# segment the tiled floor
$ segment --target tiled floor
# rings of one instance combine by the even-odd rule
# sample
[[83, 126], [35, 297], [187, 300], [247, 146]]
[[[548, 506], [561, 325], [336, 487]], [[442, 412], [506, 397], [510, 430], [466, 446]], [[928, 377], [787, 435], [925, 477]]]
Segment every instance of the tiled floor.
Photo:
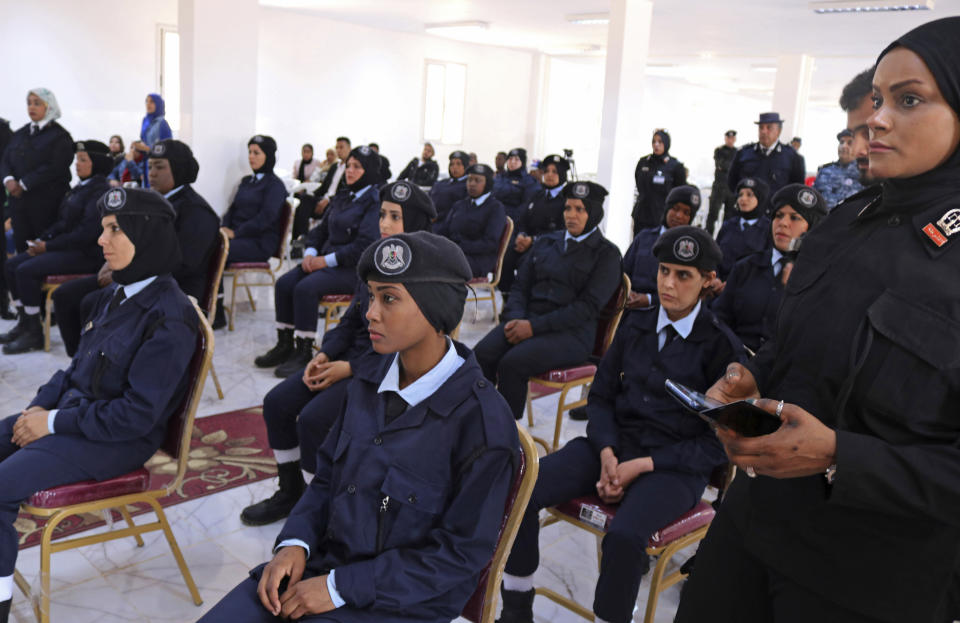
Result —
[[[238, 519], [241, 508], [273, 493], [276, 480], [267, 480], [170, 507], [167, 513], [205, 604], [194, 606], [161, 533], [146, 534], [144, 548], [138, 548], [132, 540], [115, 541], [57, 554], [52, 557], [52, 622], [57, 623], [110, 623], [122, 621], [193, 622], [245, 577], [249, 568], [267, 560], [280, 524], [257, 528], [244, 527]], [[238, 309], [236, 332], [217, 331], [214, 364], [227, 398], [218, 401], [210, 380], [200, 405], [198, 417], [261, 404], [263, 395], [279, 381], [271, 373], [254, 367], [251, 360], [271, 346], [274, 338], [272, 288], [256, 288], [257, 312], [244, 303]], [[542, 562], [535, 581], [590, 606], [597, 574], [595, 538], [566, 524], [545, 528], [541, 536]], [[69, 364], [57, 332], [54, 328], [52, 352], [0, 357], [0, 413], [12, 414], [25, 407], [39, 386], [57, 369]], [[493, 326], [491, 308], [485, 303], [478, 306], [468, 305], [461, 331], [461, 340], [472, 346]], [[556, 401], [546, 397], [534, 403], [536, 425], [533, 433], [548, 439], [552, 434]], [[541, 597], [534, 604], [537, 622], [574, 622], [583, 620]], [[656, 623], [672, 622], [679, 596], [678, 585], [661, 594]], [[35, 586], [39, 564], [38, 548], [23, 550], [16, 566]], [[29, 602], [15, 589], [12, 620], [23, 623], [35, 621]], [[584, 434], [584, 424], [568, 421], [564, 427], [564, 439]], [[649, 586], [647, 577], [641, 587], [637, 620], [641, 620]], [[8, 330], [12, 323], [0, 321], [0, 332]]]

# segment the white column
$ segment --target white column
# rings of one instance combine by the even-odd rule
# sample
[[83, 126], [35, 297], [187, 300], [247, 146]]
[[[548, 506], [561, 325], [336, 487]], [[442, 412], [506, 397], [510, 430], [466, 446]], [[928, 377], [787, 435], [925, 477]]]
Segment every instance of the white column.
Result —
[[257, 0], [178, 0], [178, 27], [181, 49], [181, 139], [190, 145], [200, 165], [196, 189], [218, 213], [224, 213], [233, 190], [242, 176], [251, 173], [246, 158], [246, 142], [256, 131], [259, 8]]
[[781, 142], [788, 143], [794, 135], [803, 137], [805, 130], [805, 114], [809, 96], [814, 62], [814, 58], [806, 55], [779, 56], [778, 60], [773, 99], [771, 110], [779, 113], [785, 120], [781, 137]]
[[541, 159], [546, 155], [543, 150], [543, 122], [546, 112], [545, 104], [547, 87], [549, 78], [549, 58], [546, 54], [538, 52], [532, 55], [530, 87], [529, 93], [527, 123], [527, 130], [524, 140], [524, 144], [528, 149], [532, 149], [529, 159]]
[[635, 184], [633, 174], [638, 154], [638, 145], [647, 145], [648, 139], [641, 136], [642, 117], [641, 108], [644, 85], [644, 75], [649, 46], [653, 4], [652, 0], [611, 0], [610, 22], [608, 28], [603, 106], [598, 169], [598, 182], [608, 189], [604, 227], [605, 235], [624, 251], [632, 240], [631, 215]]

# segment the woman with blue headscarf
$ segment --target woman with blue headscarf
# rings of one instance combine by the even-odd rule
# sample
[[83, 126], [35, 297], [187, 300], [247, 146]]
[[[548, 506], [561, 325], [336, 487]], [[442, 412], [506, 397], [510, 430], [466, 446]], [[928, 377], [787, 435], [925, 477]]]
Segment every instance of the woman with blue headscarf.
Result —
[[[134, 141], [131, 148], [146, 155], [155, 143], [161, 140], [173, 138], [172, 131], [165, 118], [165, 104], [163, 98], [158, 93], [149, 93], [145, 99], [146, 113], [142, 120], [139, 141]], [[134, 160], [132, 150], [127, 156], [126, 164], [132, 175], [137, 178], [141, 177], [139, 169]], [[147, 173], [147, 161], [143, 159], [142, 186], [149, 188], [149, 183]]]

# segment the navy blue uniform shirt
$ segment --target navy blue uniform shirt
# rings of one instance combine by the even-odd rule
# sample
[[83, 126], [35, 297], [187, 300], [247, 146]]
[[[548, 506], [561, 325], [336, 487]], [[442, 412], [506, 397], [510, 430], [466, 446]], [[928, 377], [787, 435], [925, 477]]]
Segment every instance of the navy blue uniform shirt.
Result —
[[273, 172], [264, 174], [258, 181], [256, 174], [245, 176], [241, 181], [231, 205], [223, 217], [222, 225], [233, 230], [237, 238], [258, 239], [260, 249], [270, 254], [275, 253], [279, 245], [281, 234], [278, 223], [283, 205], [287, 199], [286, 186]]
[[58, 220], [39, 237], [46, 242], [46, 251], [64, 251], [69, 250], [80, 251], [94, 258], [102, 258], [102, 252], [97, 243], [101, 230], [101, 220], [97, 206], [97, 201], [110, 187], [104, 175], [95, 175], [76, 185], [65, 195], [61, 204]]
[[776, 273], [772, 261], [772, 248], [744, 257], [736, 263], [721, 294], [712, 304], [713, 311], [743, 342], [749, 349], [756, 352], [764, 342], [773, 336], [777, 314], [783, 294], [782, 265]]
[[321, 222], [306, 235], [306, 247], [316, 249], [320, 256], [334, 253], [338, 267], [355, 267], [365, 248], [379, 238], [379, 216], [380, 200], [378, 190], [372, 186], [368, 186], [359, 196], [345, 188], [337, 192], [327, 209]]
[[437, 213], [436, 222], [440, 222], [446, 218], [454, 203], [467, 197], [466, 182], [466, 174], [460, 178], [449, 178], [436, 182], [432, 187], [429, 194]]
[[630, 278], [632, 291], [649, 295], [652, 306], [659, 302], [657, 291], [657, 277], [659, 269], [659, 261], [653, 254], [652, 250], [654, 245], [665, 230], [663, 226], [659, 226], [642, 230], [636, 235], [623, 258], [624, 271]]
[[173, 194], [167, 197], [177, 214], [175, 223], [182, 259], [180, 264], [174, 271], [173, 276], [185, 293], [195, 297], [198, 301], [202, 301], [206, 285], [209, 261], [215, 248], [219, 246], [219, 219], [210, 205], [189, 185], [184, 185]]
[[717, 270], [718, 276], [723, 282], [727, 279], [735, 263], [746, 256], [765, 250], [772, 246], [771, 221], [767, 216], [762, 216], [752, 221], [741, 222], [741, 216], [735, 216], [724, 221], [717, 236], [717, 243], [723, 253], [723, 256]]
[[750, 143], [741, 148], [735, 156], [728, 172], [727, 183], [732, 192], [736, 192], [736, 187], [740, 180], [747, 177], [752, 177], [762, 179], [769, 185], [771, 196], [784, 186], [793, 183], [804, 183], [806, 174], [804, 158], [789, 145], [777, 142], [768, 156], [759, 143]]
[[460, 246], [469, 262], [474, 277], [482, 277], [493, 271], [496, 266], [500, 239], [506, 223], [506, 213], [502, 203], [488, 193], [482, 204], [474, 205], [474, 200], [468, 197], [455, 203], [446, 220], [436, 223], [434, 230], [436, 234], [445, 236]]

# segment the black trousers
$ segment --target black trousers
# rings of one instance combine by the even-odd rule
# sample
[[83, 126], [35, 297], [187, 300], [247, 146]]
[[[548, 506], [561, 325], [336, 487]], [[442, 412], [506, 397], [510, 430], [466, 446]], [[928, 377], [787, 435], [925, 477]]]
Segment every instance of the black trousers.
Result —
[[[593, 606], [595, 615], [613, 623], [625, 623], [631, 620], [647, 558], [645, 547], [651, 535], [697, 503], [705, 487], [703, 478], [669, 471], [655, 471], [640, 476], [628, 487], [602, 543], [602, 561]], [[505, 568], [506, 572], [518, 576], [532, 575], [539, 565], [538, 535], [539, 531], [538, 513], [542, 509], [586, 494], [595, 494], [600, 472], [600, 458], [586, 438], [581, 437], [573, 440], [558, 451], [541, 459], [538, 479]]]
[[302, 235], [304, 235], [310, 230], [310, 219], [315, 217], [319, 218], [313, 213], [319, 200], [311, 193], [302, 192], [296, 195], [301, 201], [295, 212], [292, 227], [292, 238], [295, 240]]
[[13, 299], [19, 299], [24, 306], [40, 306], [42, 301], [42, 285], [45, 277], [54, 274], [79, 274], [96, 272], [104, 261], [82, 252], [73, 250], [49, 251], [37, 256], [31, 256], [25, 252], [12, 257], [4, 267], [8, 287]]
[[96, 275], [67, 282], [54, 291], [52, 298], [58, 325], [68, 356], [72, 357], [76, 352], [79, 344], [81, 331], [84, 321], [92, 314], [99, 286]]
[[505, 323], [501, 323], [489, 332], [474, 348], [474, 353], [486, 377], [497, 384], [498, 389], [506, 400], [517, 419], [522, 417], [526, 402], [528, 379], [555, 368], [573, 366], [587, 361], [591, 350], [573, 335], [562, 333], [551, 333], [532, 337], [517, 344], [509, 344], [504, 333]]
[[7, 214], [11, 216], [15, 245], [17, 253], [25, 252], [27, 248], [26, 240], [35, 240], [57, 220], [60, 204], [64, 196], [69, 189], [68, 185], [64, 184], [38, 189], [27, 190], [20, 198], [9, 197]]
[[880, 623], [876, 620], [846, 609], [797, 584], [753, 557], [745, 548], [739, 531], [727, 514], [720, 512], [714, 520], [706, 537], [698, 549], [695, 568], [683, 589], [675, 623], [698, 623], [706, 621], [714, 623]]
[[[736, 204], [736, 198], [724, 179], [723, 181], [714, 181], [711, 191], [708, 214], [705, 229], [713, 235], [718, 218], [721, 223], [733, 215]], [[721, 206], [724, 208], [721, 217]]]
[[299, 265], [278, 278], [275, 287], [275, 299], [276, 319], [278, 323], [291, 324], [298, 330], [306, 332], [317, 332], [320, 299], [325, 295], [338, 294], [352, 294], [356, 286], [357, 276], [355, 267], [330, 267], [307, 273]]

